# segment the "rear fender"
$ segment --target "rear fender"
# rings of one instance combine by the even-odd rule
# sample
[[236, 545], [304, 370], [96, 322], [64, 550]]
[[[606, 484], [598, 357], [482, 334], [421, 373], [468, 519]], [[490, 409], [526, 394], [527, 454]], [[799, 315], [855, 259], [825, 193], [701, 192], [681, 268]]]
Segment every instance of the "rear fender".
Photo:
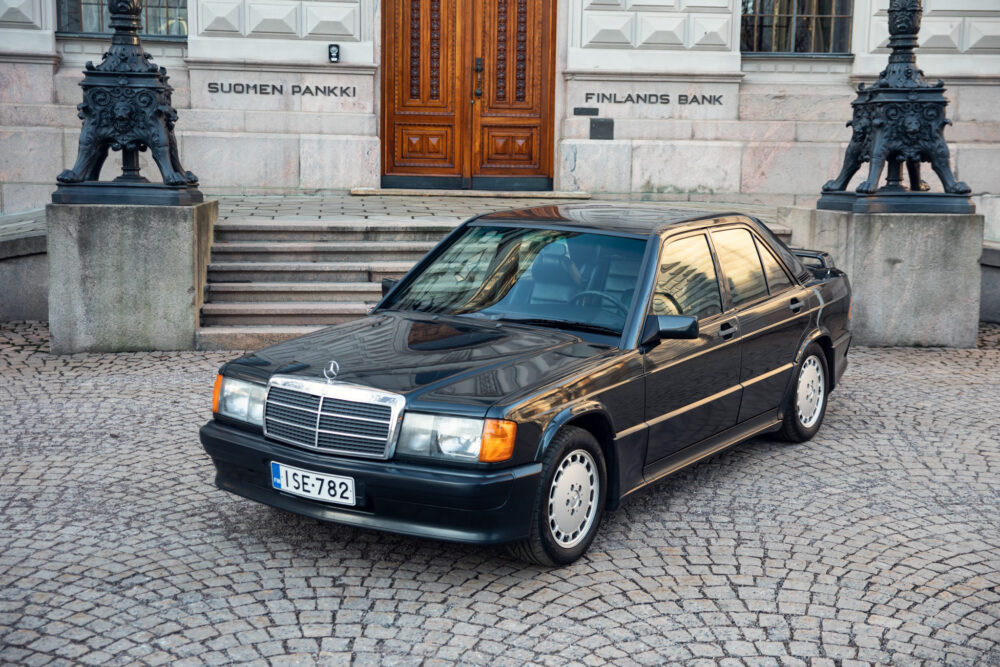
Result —
[[[832, 347], [832, 337], [829, 331], [824, 327], [820, 326], [810, 331], [803, 339], [797, 351], [794, 359], [792, 373], [790, 373], [789, 380], [784, 396], [787, 397], [790, 392], [794, 390], [795, 383], [800, 368], [805, 359], [805, 353], [809, 345], [824, 337], [831, 341]], [[830, 385], [830, 391], [832, 391], [835, 381], [835, 369], [828, 368], [828, 381]], [[779, 406], [779, 410], [778, 419], [784, 418], [783, 410], [785, 403], [784, 399]], [[832, 362], [829, 355], [825, 355], [828, 367]]]

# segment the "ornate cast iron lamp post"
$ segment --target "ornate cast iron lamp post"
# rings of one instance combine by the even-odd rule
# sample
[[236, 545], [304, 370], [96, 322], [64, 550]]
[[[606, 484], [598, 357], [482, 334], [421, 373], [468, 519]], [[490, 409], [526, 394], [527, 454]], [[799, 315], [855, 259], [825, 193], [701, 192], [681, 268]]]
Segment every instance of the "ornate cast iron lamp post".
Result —
[[[969, 197], [970, 189], [964, 182], [955, 180], [949, 165], [949, 150], [943, 134], [944, 127], [952, 123], [945, 116], [944, 82], [939, 80], [934, 86], [929, 85], [916, 65], [915, 49], [922, 15], [921, 0], [892, 0], [888, 11], [891, 53], [888, 65], [871, 88], [860, 83], [857, 97], [853, 102], [852, 138], [847, 148], [843, 166], [839, 176], [825, 184], [816, 208], [871, 213], [901, 212], [906, 213], [934, 212], [965, 214], [974, 213], [975, 209]], [[920, 162], [929, 162], [943, 185], [944, 193], [929, 193], [929, 186], [920, 179]], [[845, 192], [850, 180], [866, 161], [871, 163], [868, 178], [857, 187], [857, 194]], [[909, 189], [902, 184], [902, 163], [908, 168]], [[887, 166], [887, 184], [878, 188], [882, 172]]]
[[[171, 104], [171, 92], [165, 68], [157, 66], [142, 49], [138, 35], [142, 7], [141, 0], [110, 0], [111, 26], [114, 30], [111, 45], [98, 66], [88, 61], [81, 86], [84, 92], [78, 115], [83, 121], [76, 162], [73, 168], [65, 170], [56, 178], [60, 185], [52, 197], [54, 203], [73, 204], [111, 204], [186, 205], [203, 201], [196, 176], [181, 167], [174, 130], [177, 114]], [[109, 150], [123, 151], [123, 174], [111, 182], [97, 181]], [[151, 183], [139, 174], [139, 152], [148, 148], [163, 177], [163, 184]]]

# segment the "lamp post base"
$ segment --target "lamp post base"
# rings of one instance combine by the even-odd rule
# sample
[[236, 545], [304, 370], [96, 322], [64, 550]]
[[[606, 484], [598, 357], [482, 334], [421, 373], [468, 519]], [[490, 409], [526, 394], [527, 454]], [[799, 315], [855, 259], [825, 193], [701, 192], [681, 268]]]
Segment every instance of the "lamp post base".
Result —
[[976, 208], [969, 195], [942, 193], [880, 190], [869, 195], [843, 191], [823, 193], [816, 205], [816, 209], [844, 211], [862, 214], [900, 213], [928, 213], [970, 215], [976, 213]]
[[203, 195], [196, 185], [187, 185], [173, 186], [156, 183], [119, 181], [101, 182], [92, 181], [75, 184], [60, 184], [52, 196], [52, 202], [56, 204], [68, 204], [182, 206], [197, 204], [204, 201]]

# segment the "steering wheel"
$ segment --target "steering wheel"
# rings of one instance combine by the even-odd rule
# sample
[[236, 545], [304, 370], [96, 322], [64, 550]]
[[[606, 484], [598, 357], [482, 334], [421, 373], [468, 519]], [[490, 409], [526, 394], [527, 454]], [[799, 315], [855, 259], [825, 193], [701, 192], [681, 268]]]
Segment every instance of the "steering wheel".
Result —
[[620, 311], [622, 315], [627, 316], [629, 310], [628, 306], [621, 301], [603, 292], [592, 290], [586, 290], [578, 293], [571, 298], [571, 303], [575, 304], [587, 296], [596, 296], [606, 301], [614, 306]]

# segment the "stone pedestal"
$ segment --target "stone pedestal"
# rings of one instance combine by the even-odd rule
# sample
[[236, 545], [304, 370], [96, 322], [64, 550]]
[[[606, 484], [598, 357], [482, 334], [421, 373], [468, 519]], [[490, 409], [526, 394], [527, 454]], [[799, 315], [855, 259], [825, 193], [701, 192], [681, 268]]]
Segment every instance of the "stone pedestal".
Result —
[[104, 352], [193, 349], [203, 298], [214, 224], [218, 214], [217, 200], [189, 206], [81, 205], [51, 204], [47, 207], [47, 244], [49, 275], [49, 319], [53, 352], [59, 354], [82, 352]]
[[983, 248], [983, 216], [905, 213], [889, 214], [858, 214], [850, 212], [799, 208], [780, 208], [777, 222], [792, 229], [792, 246], [828, 251], [833, 255], [836, 265], [847, 273], [853, 289], [853, 331], [855, 344], [877, 346], [927, 346], [972, 347], [976, 346], [981, 294], [980, 258]]

